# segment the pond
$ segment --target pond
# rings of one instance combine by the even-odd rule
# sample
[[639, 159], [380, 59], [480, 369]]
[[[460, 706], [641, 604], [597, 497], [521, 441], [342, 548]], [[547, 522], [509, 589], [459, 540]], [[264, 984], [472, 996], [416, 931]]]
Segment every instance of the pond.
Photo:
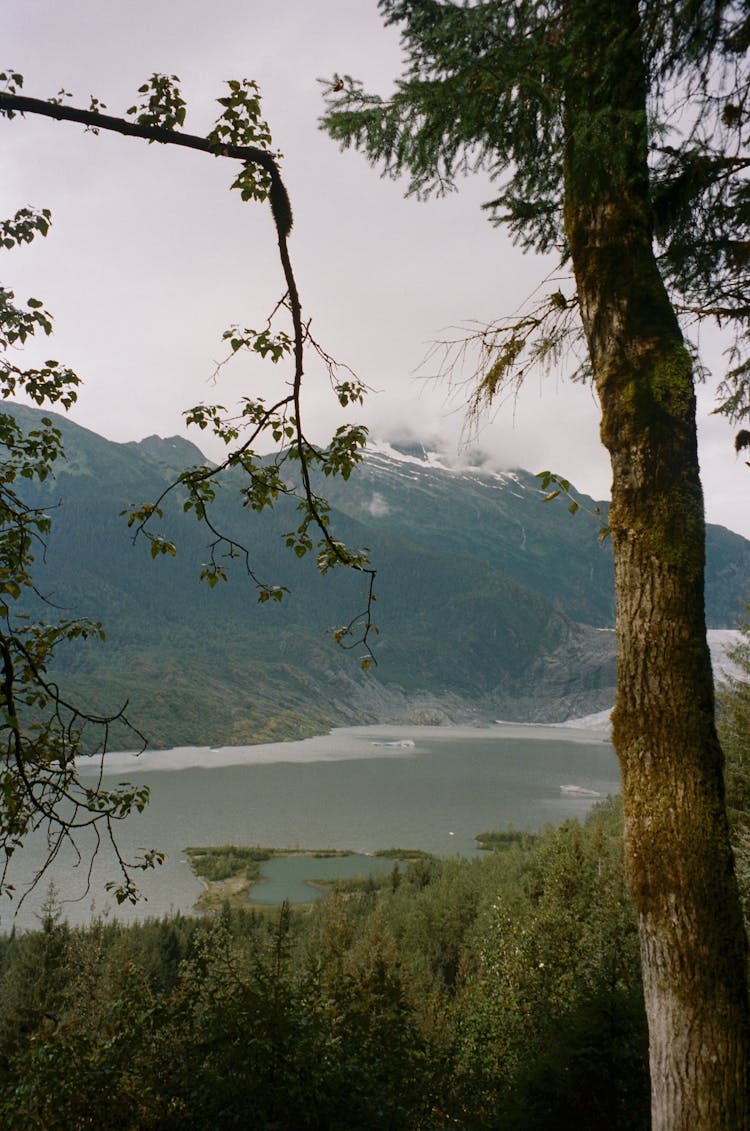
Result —
[[316, 881], [331, 881], [359, 876], [391, 874], [395, 863], [392, 859], [358, 854], [327, 857], [299, 856], [276, 857], [261, 864], [261, 880], [250, 887], [249, 899], [252, 904], [277, 905], [287, 900], [290, 904], [304, 904], [319, 898], [324, 894], [326, 889], [313, 886]]

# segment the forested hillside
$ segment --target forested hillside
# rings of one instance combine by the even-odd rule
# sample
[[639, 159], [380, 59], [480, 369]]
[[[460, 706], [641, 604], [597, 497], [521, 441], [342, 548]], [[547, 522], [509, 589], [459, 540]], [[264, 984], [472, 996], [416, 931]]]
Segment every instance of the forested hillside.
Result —
[[619, 805], [613, 802], [596, 811], [584, 826], [574, 821], [536, 838], [519, 835], [481, 860], [418, 860], [379, 883], [351, 883], [305, 911], [229, 909], [206, 923], [182, 917], [128, 928], [100, 920], [87, 929], [70, 929], [56, 919], [53, 899], [40, 933], [0, 940], [0, 1119], [17, 1130], [98, 1127], [216, 1131], [240, 1126], [280, 1131], [425, 1131], [439, 1128], [596, 1131], [640, 1131], [648, 1126], [646, 1042], [635, 925], [623, 884]]
[[[55, 479], [27, 491], [28, 499], [50, 509], [53, 525], [46, 552], [37, 562], [38, 589], [69, 614], [103, 621], [107, 642], [85, 642], [62, 652], [56, 676], [64, 687], [103, 712], [129, 699], [129, 714], [154, 746], [258, 742], [316, 733], [336, 724], [403, 720], [432, 722], [503, 718], [554, 720], [609, 707], [614, 695], [614, 648], [608, 613], [611, 608], [611, 556], [589, 515], [570, 516], [565, 506], [543, 505], [535, 478], [528, 474], [456, 473], [395, 450], [376, 450], [345, 484], [330, 482], [335, 534], [352, 546], [368, 546], [378, 569], [376, 667], [361, 672], [356, 655], [337, 648], [326, 631], [361, 611], [365, 598], [361, 578], [347, 571], [320, 577], [309, 559], [296, 560], [281, 536], [295, 524], [293, 504], [282, 499], [270, 515], [243, 511], [228, 478], [214, 505], [215, 522], [250, 550], [255, 573], [290, 590], [282, 602], [259, 604], [239, 559], [229, 562], [229, 580], [211, 588], [197, 580], [208, 555], [209, 532], [182, 509], [176, 493], [165, 502], [164, 530], [177, 544], [178, 554], [152, 560], [146, 539], [135, 541], [121, 512], [131, 504], [155, 500], [181, 470], [204, 459], [198, 450], [181, 438], [117, 445], [57, 417], [67, 456], [57, 465]], [[718, 527], [712, 531], [709, 597], [715, 623], [728, 623], [750, 569], [750, 545]], [[36, 419], [35, 410], [15, 408], [29, 426]]]

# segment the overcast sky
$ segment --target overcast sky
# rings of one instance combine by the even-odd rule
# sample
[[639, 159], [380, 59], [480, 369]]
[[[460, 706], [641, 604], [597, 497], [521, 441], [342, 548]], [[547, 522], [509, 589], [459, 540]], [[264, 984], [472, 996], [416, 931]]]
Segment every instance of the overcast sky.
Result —
[[[342, 153], [316, 126], [323, 107], [318, 77], [350, 73], [384, 94], [401, 68], [398, 35], [382, 26], [373, 0], [88, 0], [2, 0], [3, 64], [25, 75], [24, 93], [42, 98], [70, 90], [73, 105], [86, 106], [93, 93], [117, 116], [135, 101], [138, 86], [155, 71], [178, 75], [189, 107], [185, 130], [206, 134], [213, 124], [224, 79], [249, 77], [258, 81], [296, 216], [290, 246], [304, 309], [319, 342], [374, 389], [365, 408], [344, 417], [320, 372], [307, 374], [307, 424], [320, 441], [348, 418], [362, 419], [381, 440], [411, 433], [460, 457], [466, 393], [430, 379], [431, 368], [421, 365], [431, 343], [472, 320], [487, 321], [514, 311], [555, 265], [520, 253], [479, 209], [493, 190], [482, 176], [467, 181], [450, 198], [423, 203], [404, 198], [405, 185], [381, 179], [357, 153]], [[85, 381], [73, 419], [115, 441], [186, 433], [215, 458], [203, 435], [186, 431], [180, 413], [201, 400], [231, 405], [242, 395], [273, 392], [285, 375], [270, 367], [237, 359], [212, 383], [215, 365], [224, 355], [220, 334], [232, 323], [259, 328], [283, 291], [270, 212], [227, 191], [233, 175], [228, 162], [110, 135], [96, 137], [69, 123], [0, 118], [3, 160], [0, 166], [0, 216], [28, 204], [53, 210], [53, 229], [47, 239], [5, 255], [3, 282], [21, 298], [41, 297], [55, 317], [55, 338], [28, 359], [54, 357], [73, 367]], [[498, 467], [557, 471], [597, 498], [609, 496], [608, 458], [598, 439], [598, 408], [594, 394], [554, 373], [531, 378], [516, 404], [505, 405], [483, 424], [476, 442]], [[750, 472], [732, 451], [733, 428], [711, 414], [711, 389], [700, 393], [701, 458], [708, 518], [750, 536]], [[715, 335], [704, 335], [703, 359], [720, 370], [720, 344]]]

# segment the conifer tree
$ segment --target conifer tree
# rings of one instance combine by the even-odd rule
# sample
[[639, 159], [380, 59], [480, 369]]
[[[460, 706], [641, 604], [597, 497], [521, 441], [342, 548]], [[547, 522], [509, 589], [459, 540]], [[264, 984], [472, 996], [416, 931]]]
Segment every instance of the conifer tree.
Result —
[[383, 18], [402, 29], [406, 71], [388, 99], [369, 94], [349, 76], [333, 76], [324, 128], [343, 145], [356, 145], [374, 165], [394, 176], [408, 173], [410, 191], [423, 196], [452, 190], [459, 174], [482, 168], [500, 185], [490, 210], [526, 250], [557, 252], [575, 280], [570, 295], [558, 289], [528, 317], [491, 328], [482, 339], [475, 408], [490, 402], [542, 355], [553, 355], [562, 333], [577, 324], [585, 342], [584, 370], [593, 381], [601, 407], [601, 437], [610, 454], [612, 470], [611, 536], [614, 547], [619, 683], [612, 733], [622, 773], [627, 870], [638, 918], [649, 1033], [653, 1131], [737, 1131], [748, 1126], [746, 944], [731, 853], [704, 614], [704, 514], [697, 456], [693, 353], [683, 338], [678, 313], [720, 318], [734, 328], [732, 363], [721, 388], [721, 408], [736, 420], [750, 408], [747, 359], [750, 191], [747, 183], [750, 14], [747, 4], [713, 0], [488, 0], [460, 5], [449, 0], [379, 0]]

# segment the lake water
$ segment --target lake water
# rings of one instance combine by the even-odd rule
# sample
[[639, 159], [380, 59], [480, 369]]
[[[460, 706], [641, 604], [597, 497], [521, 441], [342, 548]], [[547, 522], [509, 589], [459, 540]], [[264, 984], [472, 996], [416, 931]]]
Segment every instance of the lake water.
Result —
[[[343, 848], [362, 853], [393, 847], [418, 848], [442, 855], [473, 855], [477, 850], [475, 834], [497, 828], [533, 829], [586, 813], [592, 800], [562, 795], [559, 786], [571, 783], [605, 795], [619, 791], [619, 772], [613, 748], [599, 733], [571, 728], [503, 724], [485, 728], [387, 726], [344, 728], [301, 742], [219, 749], [187, 748], [141, 755], [113, 754], [106, 759], [105, 775], [151, 786], [151, 803], [143, 814], [131, 817], [119, 827], [124, 855], [155, 846], [166, 853], [165, 865], [142, 878], [147, 903], [116, 909], [116, 915], [129, 919], [191, 910], [202, 889], [184, 857], [185, 846], [236, 844], [317, 849]], [[70, 853], [60, 856], [36, 890], [13, 916], [15, 903], [0, 901], [0, 929], [36, 927], [49, 878], [66, 900], [63, 913], [72, 922], [87, 920], [91, 914], [114, 914], [113, 900], [105, 893], [105, 880], [117, 878], [111, 858], [103, 853], [94, 865], [89, 893], [84, 870]], [[18, 855], [12, 880], [22, 892], [42, 860], [42, 844], [30, 844]], [[378, 744], [407, 740], [415, 743], [409, 748]], [[83, 773], [95, 772], [84, 764]]]

